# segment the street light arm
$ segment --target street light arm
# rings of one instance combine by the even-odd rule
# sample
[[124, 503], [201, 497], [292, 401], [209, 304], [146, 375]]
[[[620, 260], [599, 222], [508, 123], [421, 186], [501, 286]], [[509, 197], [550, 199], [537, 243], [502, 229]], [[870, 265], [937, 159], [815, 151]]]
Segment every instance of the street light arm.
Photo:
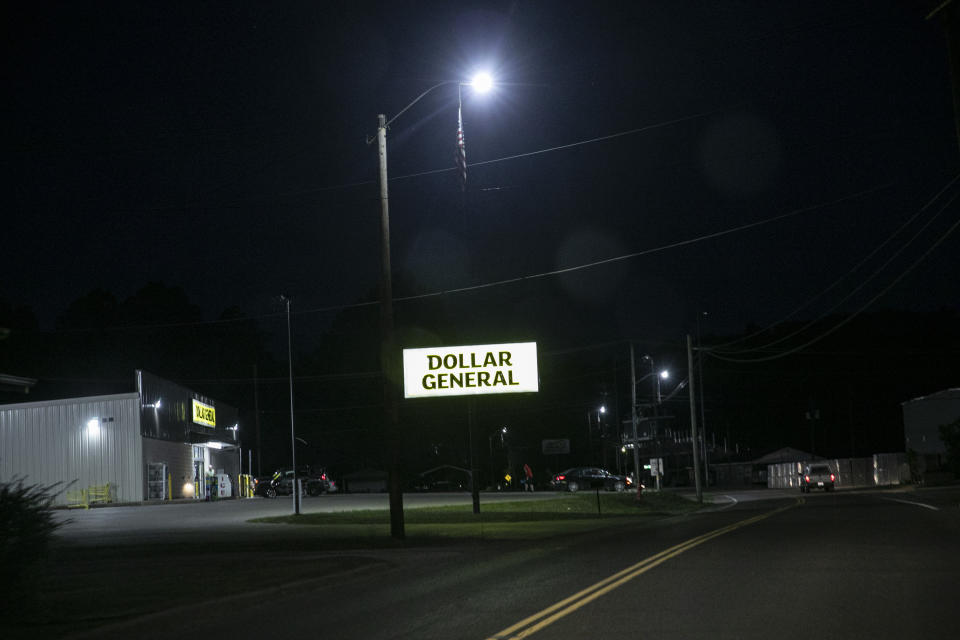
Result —
[[654, 376], [658, 376], [665, 380], [670, 376], [664, 376], [664, 372], [662, 371], [660, 372], [651, 372], [644, 375], [637, 379], [636, 382], [638, 384], [649, 378]]
[[688, 385], [690, 379], [685, 379], [679, 383], [675, 389], [667, 396], [663, 398], [661, 402], [666, 402], [670, 400]]
[[401, 115], [432, 91], [440, 87], [451, 84], [464, 84], [459, 81], [444, 81], [429, 88], [421, 94], [399, 112], [392, 118], [386, 122], [384, 126], [387, 127]]

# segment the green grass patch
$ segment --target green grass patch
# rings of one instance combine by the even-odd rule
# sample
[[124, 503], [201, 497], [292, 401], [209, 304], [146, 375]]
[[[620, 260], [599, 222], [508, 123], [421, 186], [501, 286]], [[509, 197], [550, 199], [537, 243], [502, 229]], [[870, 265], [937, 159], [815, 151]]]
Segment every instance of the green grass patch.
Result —
[[[638, 504], [633, 493], [601, 493], [598, 500], [596, 493], [584, 492], [555, 498], [481, 504], [481, 514], [473, 514], [471, 505], [414, 508], [404, 510], [405, 532], [412, 537], [475, 538], [536, 538], [580, 532], [608, 526], [628, 519], [681, 514], [696, 510], [700, 505], [672, 493], [647, 493]], [[255, 522], [305, 525], [323, 525], [325, 538], [389, 536], [389, 511], [384, 509], [280, 516], [254, 519]]]

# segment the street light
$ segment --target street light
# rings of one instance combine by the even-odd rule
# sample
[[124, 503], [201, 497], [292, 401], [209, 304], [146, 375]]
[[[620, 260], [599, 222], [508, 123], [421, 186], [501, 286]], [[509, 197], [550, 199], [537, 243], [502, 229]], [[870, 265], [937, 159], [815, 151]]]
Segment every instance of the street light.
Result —
[[[392, 303], [392, 273], [391, 266], [386, 135], [387, 127], [406, 111], [428, 94], [440, 87], [454, 84], [460, 87], [465, 84], [473, 86], [479, 94], [488, 91], [494, 86], [489, 74], [477, 74], [472, 82], [444, 81], [427, 89], [389, 120], [383, 114], [379, 114], [377, 133], [381, 211], [381, 365], [384, 389], [384, 420], [386, 428], [386, 440], [390, 449], [389, 480], [389, 497], [391, 536], [395, 539], [401, 540], [405, 538], [403, 514], [402, 482], [400, 477], [399, 388], [400, 371], [398, 354], [394, 342], [394, 329]], [[475, 469], [471, 469], [474, 498], [474, 511], [478, 512], [478, 493]], [[371, 144], [375, 138], [369, 138], [366, 143]]]
[[662, 402], [660, 381], [669, 379], [669, 370], [664, 370], [660, 372], [657, 381], [657, 401], [659, 405]]
[[636, 382], [641, 382], [646, 379], [652, 377], [656, 377], [655, 381], [656, 385], [655, 390], [656, 404], [658, 405], [662, 403], [660, 380], [665, 380], [669, 379], [670, 375], [669, 371], [665, 369], [658, 373], [655, 371], [654, 360], [650, 355], [644, 355], [641, 359], [648, 361], [650, 365], [650, 373], [643, 376]]
[[479, 93], [488, 93], [493, 87], [493, 78], [489, 73], [482, 71], [475, 75], [469, 84]]

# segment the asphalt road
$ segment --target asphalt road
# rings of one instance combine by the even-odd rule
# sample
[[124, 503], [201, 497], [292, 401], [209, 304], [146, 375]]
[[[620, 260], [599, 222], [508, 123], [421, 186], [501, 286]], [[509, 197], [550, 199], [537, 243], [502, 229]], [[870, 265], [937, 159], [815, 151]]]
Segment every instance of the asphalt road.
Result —
[[960, 588], [960, 489], [903, 492], [839, 492], [801, 496], [782, 492], [731, 494], [708, 512], [660, 521], [654, 525], [612, 528], [603, 532], [536, 543], [480, 543], [449, 547], [347, 552], [359, 560], [350, 570], [324, 579], [178, 609], [99, 629], [90, 638], [173, 637], [186, 633], [208, 637], [438, 638], [647, 638], [654, 640], [665, 638], [960, 638], [956, 601]]

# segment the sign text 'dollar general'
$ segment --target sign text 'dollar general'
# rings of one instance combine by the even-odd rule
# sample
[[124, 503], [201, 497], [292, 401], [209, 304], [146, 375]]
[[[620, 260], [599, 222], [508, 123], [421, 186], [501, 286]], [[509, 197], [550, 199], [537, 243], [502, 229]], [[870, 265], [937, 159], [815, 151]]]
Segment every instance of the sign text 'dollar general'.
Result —
[[404, 377], [405, 398], [535, 392], [539, 389], [536, 342], [406, 349], [403, 353]]

